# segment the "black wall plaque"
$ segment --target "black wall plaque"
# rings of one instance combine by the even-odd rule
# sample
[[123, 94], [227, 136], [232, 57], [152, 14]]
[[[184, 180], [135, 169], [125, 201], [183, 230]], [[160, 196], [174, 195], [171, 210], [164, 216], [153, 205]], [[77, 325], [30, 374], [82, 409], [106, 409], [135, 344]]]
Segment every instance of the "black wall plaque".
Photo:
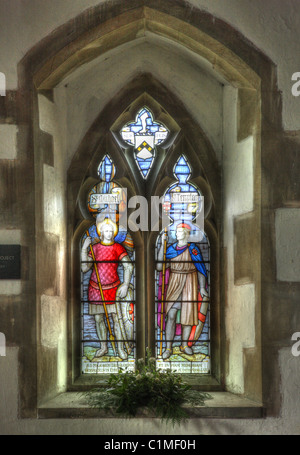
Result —
[[21, 254], [21, 245], [0, 245], [0, 279], [21, 279], [21, 262], [20, 258]]

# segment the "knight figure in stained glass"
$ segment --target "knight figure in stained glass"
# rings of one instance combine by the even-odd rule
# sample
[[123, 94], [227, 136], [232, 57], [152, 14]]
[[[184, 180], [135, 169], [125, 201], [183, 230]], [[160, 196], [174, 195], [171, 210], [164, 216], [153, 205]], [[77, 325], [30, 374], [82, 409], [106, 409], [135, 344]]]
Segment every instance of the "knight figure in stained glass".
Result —
[[101, 373], [118, 371], [120, 361], [125, 369], [134, 369], [135, 334], [134, 321], [134, 286], [135, 282], [134, 271], [134, 246], [130, 234], [119, 226], [120, 205], [122, 204], [122, 188], [118, 187], [112, 180], [115, 172], [115, 168], [109, 156], [105, 156], [100, 165], [98, 171], [99, 176], [102, 180], [91, 189], [88, 198], [88, 207], [91, 213], [96, 218], [95, 222], [83, 236], [81, 244], [82, 296], [83, 303], [82, 308], [83, 356], [82, 364], [83, 373]]
[[165, 141], [169, 134], [168, 130], [162, 123], [153, 120], [153, 114], [146, 106], [139, 110], [136, 116], [135, 122], [129, 122], [122, 128], [120, 133], [124, 141], [128, 144], [134, 147], [134, 152], [135, 160], [143, 178], [147, 178], [151, 169], [155, 156], [156, 146], [161, 144]]
[[[165, 303], [166, 325], [165, 330], [166, 340], [166, 347], [162, 355], [163, 360], [170, 358], [172, 351], [172, 344], [174, 339], [177, 313], [180, 309], [180, 314], [181, 336], [181, 340], [180, 351], [188, 355], [193, 355], [192, 346], [195, 334], [199, 336], [200, 329], [203, 325], [203, 316], [198, 310], [199, 303], [204, 299], [208, 299], [207, 286], [207, 272], [205, 267], [200, 249], [195, 243], [189, 243], [189, 239], [191, 228], [187, 223], [182, 223], [177, 225], [176, 232], [176, 242], [167, 247], [165, 259], [168, 261], [166, 265], [168, 272], [165, 282], [166, 291], [165, 298]], [[162, 244], [158, 256], [158, 262], [157, 269], [162, 271], [164, 244], [168, 242], [168, 238], [167, 233], [162, 233]], [[194, 325], [198, 330], [191, 333]]]
[[191, 169], [185, 157], [181, 155], [174, 168], [174, 175], [178, 181], [167, 189], [164, 196], [164, 208], [168, 213], [171, 222], [158, 237], [156, 249], [156, 290], [157, 302], [156, 311], [157, 365], [161, 368], [170, 368], [182, 373], [190, 373], [197, 372], [208, 373], [210, 369], [209, 342], [209, 320], [208, 316], [209, 302], [209, 247], [208, 240], [204, 232], [194, 222], [203, 202], [200, 191], [188, 181], [191, 174]]
[[[126, 337], [124, 328], [122, 326], [122, 315], [120, 316], [118, 309], [121, 300], [127, 296], [133, 269], [133, 266], [124, 247], [120, 244], [115, 242], [115, 238], [117, 229], [115, 223], [108, 218], [97, 225], [97, 231], [99, 235], [100, 242], [92, 246], [92, 239], [89, 235], [85, 238], [82, 249], [82, 270], [84, 274], [94, 266], [90, 279], [88, 288], [89, 310], [89, 314], [95, 316], [96, 329], [99, 340], [101, 340], [101, 348], [96, 351], [94, 358], [100, 358], [108, 353], [108, 337], [111, 342], [116, 355], [116, 340], [123, 340], [117, 342], [118, 350], [118, 354], [121, 359], [125, 360], [130, 352], [130, 348], [124, 346]], [[117, 270], [120, 260], [124, 270], [124, 278], [123, 283], [121, 283]], [[113, 334], [108, 315], [112, 315], [114, 330]]]

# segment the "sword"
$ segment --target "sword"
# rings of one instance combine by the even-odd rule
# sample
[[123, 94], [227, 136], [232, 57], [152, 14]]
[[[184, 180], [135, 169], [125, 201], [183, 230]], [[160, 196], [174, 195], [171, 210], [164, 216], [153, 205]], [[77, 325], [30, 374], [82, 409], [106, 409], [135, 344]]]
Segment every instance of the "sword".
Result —
[[[114, 338], [111, 327], [107, 310], [106, 304], [104, 300], [104, 296], [101, 284], [98, 270], [92, 245], [91, 243], [90, 245], [90, 249], [93, 261], [94, 261], [94, 267], [96, 274], [99, 288], [103, 305], [104, 310], [108, 327], [109, 333], [109, 338], [113, 347], [114, 353], [116, 356], [116, 350]], [[89, 231], [87, 229], [86, 233], [89, 238], [90, 236]]]
[[[122, 311], [121, 308], [121, 303], [119, 299], [118, 301], [118, 296], [116, 296], [116, 307], [117, 317], [119, 322], [119, 326], [121, 331], [122, 338], [124, 341], [125, 346], [128, 354], [129, 355], [131, 351], [131, 349], [127, 340], [127, 336], [126, 331], [124, 324]], [[126, 295], [125, 298], [123, 299], [126, 299]], [[118, 295], [118, 290], [117, 293]]]

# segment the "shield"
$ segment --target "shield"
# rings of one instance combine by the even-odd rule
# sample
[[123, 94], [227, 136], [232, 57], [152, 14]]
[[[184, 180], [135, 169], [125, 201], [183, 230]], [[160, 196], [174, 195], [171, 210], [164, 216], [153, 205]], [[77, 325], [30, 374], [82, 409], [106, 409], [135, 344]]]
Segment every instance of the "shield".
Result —
[[154, 135], [138, 135], [138, 133], [135, 137], [135, 145], [136, 153], [137, 157], [144, 160], [153, 157], [154, 147]]
[[[203, 322], [199, 320], [195, 332], [193, 342], [193, 344], [198, 340], [201, 335], [204, 325], [205, 322]], [[208, 307], [209, 302], [209, 298], [206, 296], [204, 296], [202, 302], [201, 307], [200, 311], [201, 310], [202, 315], [206, 318]]]

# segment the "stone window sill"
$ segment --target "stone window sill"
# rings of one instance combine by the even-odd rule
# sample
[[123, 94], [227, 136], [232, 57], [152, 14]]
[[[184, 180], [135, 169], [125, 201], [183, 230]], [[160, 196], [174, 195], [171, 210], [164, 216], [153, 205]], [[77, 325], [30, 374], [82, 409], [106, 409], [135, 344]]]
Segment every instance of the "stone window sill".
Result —
[[[222, 388], [219, 382], [211, 375], [203, 374], [204, 375], [198, 374], [197, 375], [191, 374], [181, 374], [182, 379], [194, 389], [203, 391], [204, 392], [218, 391], [222, 391]], [[99, 374], [94, 375], [90, 374], [91, 375], [81, 375], [68, 387], [68, 391], [73, 392], [81, 391], [93, 388], [97, 385], [102, 385], [107, 384], [107, 375], [103, 375]]]
[[[206, 401], [204, 406], [191, 407], [187, 406], [186, 408], [190, 417], [195, 418], [263, 418], [263, 406], [259, 403], [250, 400], [243, 397], [222, 391], [223, 392], [209, 392], [212, 398]], [[38, 408], [38, 418], [43, 418], [47, 419], [54, 418], [121, 418], [112, 413], [90, 407], [86, 397], [77, 392], [68, 392], [62, 393], [45, 403]], [[148, 417], [153, 417], [150, 413], [141, 411], [136, 417], [139, 418]]]

